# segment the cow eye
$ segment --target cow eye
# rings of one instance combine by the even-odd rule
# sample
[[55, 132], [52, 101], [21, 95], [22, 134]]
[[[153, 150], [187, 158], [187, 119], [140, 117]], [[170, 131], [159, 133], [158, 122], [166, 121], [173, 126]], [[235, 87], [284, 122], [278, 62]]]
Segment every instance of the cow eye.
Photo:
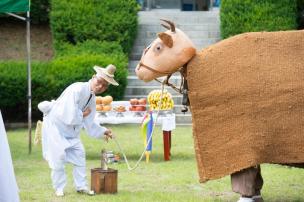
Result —
[[154, 48], [155, 53], [156, 52], [160, 52], [163, 48], [163, 45], [161, 43], [157, 43]]

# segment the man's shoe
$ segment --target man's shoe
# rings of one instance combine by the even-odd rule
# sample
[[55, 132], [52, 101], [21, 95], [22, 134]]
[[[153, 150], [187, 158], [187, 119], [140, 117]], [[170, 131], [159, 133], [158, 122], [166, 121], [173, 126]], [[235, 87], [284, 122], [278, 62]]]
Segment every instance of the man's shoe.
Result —
[[56, 190], [55, 195], [58, 197], [63, 197], [64, 196], [64, 192], [61, 190]]
[[240, 198], [237, 202], [255, 202], [253, 198], [241, 197]]
[[81, 194], [85, 194], [91, 196], [95, 195], [95, 192], [92, 190], [84, 189], [82, 190], [77, 190], [77, 193]]
[[255, 195], [257, 196], [253, 196], [252, 198], [254, 201], [255, 202], [264, 202], [264, 201], [261, 195]]

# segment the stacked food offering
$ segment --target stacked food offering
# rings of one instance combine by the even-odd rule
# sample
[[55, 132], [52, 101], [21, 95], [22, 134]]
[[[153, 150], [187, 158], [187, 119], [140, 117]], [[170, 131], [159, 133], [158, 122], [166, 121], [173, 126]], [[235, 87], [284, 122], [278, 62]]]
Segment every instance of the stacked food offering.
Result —
[[154, 90], [150, 92], [148, 96], [148, 101], [150, 108], [150, 110], [158, 110], [159, 108], [161, 96], [162, 96], [162, 102], [160, 108], [160, 110], [171, 110], [174, 106], [174, 102], [170, 93], [165, 90], [164, 89], [163, 95], [161, 91], [162, 90]]
[[153, 111], [157, 111], [158, 109], [160, 100], [162, 95], [162, 102], [160, 110], [166, 113], [171, 113], [174, 105], [174, 102], [170, 93], [165, 90], [162, 94], [161, 90], [153, 90], [148, 94], [147, 98], [133, 98], [127, 101], [113, 101], [112, 96], [108, 95], [103, 97], [98, 95], [96, 98], [96, 110], [99, 116], [106, 117], [121, 117], [144, 116], [146, 111], [150, 110]]
[[112, 108], [111, 104], [113, 100], [112, 96], [108, 96], [110, 95], [104, 97], [100, 96], [97, 96], [96, 99], [96, 111], [105, 112], [111, 111], [112, 109]]
[[134, 98], [129, 100], [130, 104], [129, 111], [146, 111], [146, 107], [147, 101], [146, 103], [146, 98], [136, 99], [138, 98]]
[[114, 106], [114, 111], [119, 112], [126, 112], [126, 107], [122, 105], [120, 105], [115, 107]]

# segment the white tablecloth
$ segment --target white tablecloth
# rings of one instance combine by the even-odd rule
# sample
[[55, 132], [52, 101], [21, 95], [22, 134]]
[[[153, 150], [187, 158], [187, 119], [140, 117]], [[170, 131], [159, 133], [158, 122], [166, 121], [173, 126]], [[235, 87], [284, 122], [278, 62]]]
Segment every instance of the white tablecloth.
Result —
[[[136, 123], [141, 124], [143, 120], [145, 112], [134, 112], [128, 111], [120, 113], [118, 113], [114, 111], [104, 113], [102, 112], [97, 112], [96, 114], [96, 118], [100, 124], [117, 124], [132, 123]], [[162, 130], [165, 131], [170, 131], [176, 128], [175, 115], [174, 113], [170, 112], [162, 112], [164, 111], [160, 112], [157, 120], [157, 124], [161, 124], [162, 126]], [[127, 110], [130, 105], [128, 101], [115, 101], [117, 102], [112, 102], [112, 108], [114, 108], [117, 106], [121, 105], [126, 106]], [[155, 111], [152, 115], [155, 121], [157, 115]]]

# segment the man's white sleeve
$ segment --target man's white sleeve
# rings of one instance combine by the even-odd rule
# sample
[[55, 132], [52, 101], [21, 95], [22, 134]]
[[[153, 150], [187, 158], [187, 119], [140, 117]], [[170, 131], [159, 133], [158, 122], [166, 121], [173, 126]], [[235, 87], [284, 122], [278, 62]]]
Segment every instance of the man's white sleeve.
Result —
[[76, 86], [71, 87], [71, 85], [66, 91], [64, 95], [59, 98], [56, 103], [56, 117], [58, 118], [66, 124], [69, 125], [81, 125], [83, 122], [83, 112], [80, 110], [79, 105], [79, 101], [81, 94], [75, 87]]
[[88, 116], [84, 118], [84, 126], [88, 134], [93, 137], [97, 138], [101, 138], [104, 134], [104, 133], [107, 129], [107, 128], [100, 126], [100, 125], [95, 118], [96, 110], [96, 108], [95, 101], [93, 102], [91, 102], [90, 106], [91, 112]]

